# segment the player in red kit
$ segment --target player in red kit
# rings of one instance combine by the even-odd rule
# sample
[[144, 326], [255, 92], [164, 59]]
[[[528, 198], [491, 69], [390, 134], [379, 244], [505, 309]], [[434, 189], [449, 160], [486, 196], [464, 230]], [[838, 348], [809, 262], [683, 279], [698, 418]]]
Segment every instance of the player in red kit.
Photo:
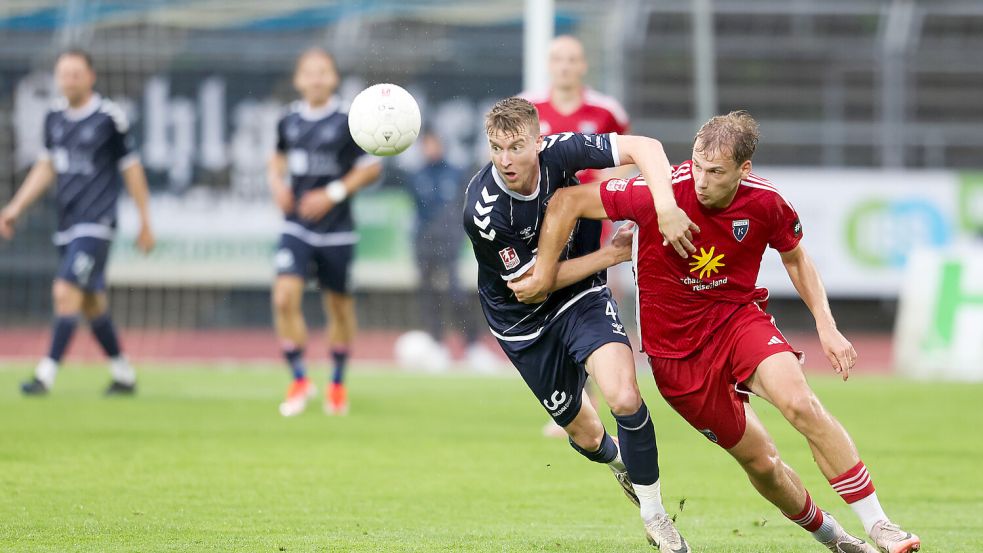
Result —
[[758, 140], [758, 125], [746, 111], [711, 118], [696, 135], [691, 160], [675, 167], [672, 180], [676, 202], [702, 230], [693, 240], [698, 253], [684, 260], [663, 245], [648, 188], [643, 179], [613, 179], [599, 185], [573, 187], [553, 196], [540, 235], [538, 261], [532, 277], [512, 287], [521, 301], [541, 301], [543, 284], [552, 282], [558, 256], [577, 218], [632, 220], [638, 224], [636, 264], [642, 343], [661, 394], [689, 423], [736, 458], [759, 493], [834, 553], [875, 552], [875, 548], [848, 533], [828, 514], [815, 505], [796, 473], [779, 458], [775, 444], [749, 404], [750, 393], [769, 401], [807, 440], [820, 470], [858, 516], [871, 540], [882, 553], [907, 553], [920, 550], [920, 539], [891, 522], [881, 508], [870, 476], [850, 436], [811, 390], [802, 372], [800, 354], [789, 345], [765, 309], [768, 290], [755, 286], [763, 253], [768, 246], [777, 250], [795, 287], [815, 318], [821, 344], [834, 370], [846, 380], [858, 357], [851, 343], [837, 330], [818, 271], [801, 245], [802, 227], [794, 209], [771, 182], [751, 173], [751, 159]]
[[[520, 97], [527, 99], [537, 108], [540, 122], [540, 134], [544, 136], [567, 132], [588, 133], [609, 133], [626, 134], [629, 129], [629, 117], [617, 100], [588, 87], [583, 83], [589, 68], [582, 43], [575, 37], [568, 35], [559, 35], [551, 41], [549, 49], [548, 70], [551, 84], [545, 90], [521, 93]], [[604, 170], [586, 169], [578, 172], [577, 177], [581, 183], [594, 182], [615, 176], [624, 177], [637, 174], [634, 165]], [[617, 300], [622, 301], [621, 282], [629, 280], [624, 271], [625, 266], [609, 267], [609, 286]], [[591, 232], [598, 233], [598, 240], [607, 241], [613, 234], [613, 227], [609, 220], [601, 223], [588, 223], [595, 226]], [[566, 437], [566, 432], [551, 420], [543, 428], [544, 435], [551, 437]], [[595, 408], [598, 402], [593, 385], [585, 388]]]

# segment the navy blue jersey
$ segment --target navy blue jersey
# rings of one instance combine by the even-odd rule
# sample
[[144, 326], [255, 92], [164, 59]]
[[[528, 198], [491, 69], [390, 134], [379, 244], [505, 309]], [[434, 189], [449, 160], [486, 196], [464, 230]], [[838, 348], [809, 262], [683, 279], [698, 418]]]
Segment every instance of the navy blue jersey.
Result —
[[73, 110], [64, 102], [50, 111], [45, 118], [44, 131], [44, 149], [40, 159], [49, 159], [57, 175], [56, 196], [58, 211], [58, 231], [55, 236], [55, 242], [60, 245], [69, 243], [72, 239], [83, 236], [110, 239], [116, 226], [117, 214], [117, 201], [122, 188], [121, 170], [138, 161], [128, 129], [128, 122], [119, 107], [95, 94], [85, 106]]
[[[313, 110], [304, 102], [294, 102], [287, 113], [279, 122], [277, 130], [277, 151], [286, 156], [292, 191], [296, 202], [307, 192], [316, 189], [322, 189], [331, 182], [344, 176], [366, 155], [365, 161], [372, 160], [354, 141], [349, 133], [347, 113], [340, 110], [340, 100], [334, 97], [325, 108]], [[298, 237], [314, 245], [331, 245], [350, 244], [355, 242], [354, 225], [350, 197], [332, 209], [319, 221], [309, 221], [302, 219], [295, 213], [288, 215], [284, 232]]]
[[[507, 286], [507, 282], [522, 275], [534, 265], [538, 242], [538, 235], [549, 199], [557, 189], [578, 184], [575, 174], [580, 170], [609, 168], [618, 165], [617, 139], [615, 134], [583, 134], [570, 132], [544, 137], [542, 150], [539, 154], [540, 174], [536, 191], [527, 197], [509, 190], [491, 162], [473, 177], [466, 192], [464, 215], [464, 225], [479, 266], [478, 283], [480, 301], [491, 331], [499, 340], [514, 341], [531, 340], [538, 337], [544, 327], [575, 302], [588, 294], [604, 290], [607, 272], [602, 271], [553, 293], [542, 304], [522, 304]], [[568, 259], [582, 256], [599, 249], [599, 230], [596, 225], [586, 226], [587, 221], [579, 221], [560, 259]]]

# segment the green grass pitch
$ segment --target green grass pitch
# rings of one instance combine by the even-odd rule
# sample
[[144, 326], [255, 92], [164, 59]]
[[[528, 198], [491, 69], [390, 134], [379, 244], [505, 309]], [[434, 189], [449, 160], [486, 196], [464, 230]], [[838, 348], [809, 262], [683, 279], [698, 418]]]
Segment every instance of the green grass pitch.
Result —
[[[102, 368], [68, 369], [61, 374], [54, 394], [46, 398], [20, 398], [16, 385], [31, 369], [24, 364], [0, 368], [0, 552], [152, 551], [583, 552], [649, 551], [637, 516], [606, 469], [583, 460], [562, 441], [539, 437], [546, 416], [518, 378], [414, 375], [356, 367], [351, 378], [352, 415], [344, 418], [325, 417], [317, 403], [299, 418], [283, 419], [276, 412], [287, 378], [284, 370], [148, 367], [142, 372], [139, 398], [105, 400], [98, 395], [108, 376]], [[813, 377], [818, 394], [855, 437], [889, 515], [923, 537], [923, 552], [983, 552], [983, 386], [856, 377], [846, 384], [829, 377]], [[735, 463], [666, 408], [649, 377], [641, 375], [643, 392], [656, 417], [666, 504], [696, 552], [815, 552], [824, 550], [756, 495]], [[775, 412], [756, 402], [786, 461], [796, 468], [820, 506], [834, 513], [853, 532], [862, 530], [849, 509], [832, 492], [811, 460], [807, 446]]]

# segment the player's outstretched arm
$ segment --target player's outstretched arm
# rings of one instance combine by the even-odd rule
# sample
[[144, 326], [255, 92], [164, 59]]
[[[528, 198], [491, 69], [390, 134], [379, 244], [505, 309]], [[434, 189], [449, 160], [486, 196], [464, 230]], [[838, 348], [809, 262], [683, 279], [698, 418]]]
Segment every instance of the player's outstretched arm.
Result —
[[652, 195], [658, 217], [659, 229], [664, 238], [664, 244], [670, 244], [683, 259], [695, 251], [692, 234], [701, 230], [675, 202], [671, 180], [672, 168], [660, 141], [653, 138], [629, 135], [617, 137], [617, 141], [620, 159], [619, 166], [632, 163], [637, 165]]
[[333, 181], [322, 189], [309, 191], [301, 198], [297, 213], [303, 218], [309, 220], [317, 220], [323, 217], [333, 208], [358, 191], [378, 179], [382, 171], [382, 163], [377, 159], [373, 159], [368, 163], [358, 164], [340, 179]]
[[20, 188], [8, 204], [0, 212], [0, 236], [8, 240], [13, 238], [14, 232], [14, 225], [19, 217], [29, 207], [44, 193], [55, 179], [56, 175], [50, 159], [39, 159], [29, 172]]
[[533, 271], [528, 272], [520, 278], [510, 281], [509, 286], [513, 291], [520, 302], [529, 304], [534, 303], [541, 303], [547, 299], [548, 294], [576, 283], [593, 274], [618, 264], [631, 260], [635, 223], [629, 222], [621, 227], [609, 243], [598, 250], [587, 255], [564, 261], [558, 264], [555, 282], [549, 289], [538, 295], [526, 290], [522, 283], [532, 278]]
[[811, 258], [802, 246], [798, 245], [791, 250], [781, 253], [781, 257], [786, 270], [799, 295], [810, 310], [815, 319], [818, 333], [825, 353], [834, 370], [846, 381], [849, 377], [849, 372], [856, 364], [857, 354], [853, 346], [838, 330], [829, 306], [827, 294], [818, 271]]
[[578, 219], [585, 218], [598, 220], [608, 218], [600, 198], [600, 185], [590, 184], [564, 188], [556, 191], [550, 200], [542, 226], [540, 230], [536, 263], [529, 277], [510, 285], [519, 298], [519, 293], [528, 298], [539, 298], [556, 288], [558, 263], [560, 255], [568, 240]]
[[131, 163], [121, 172], [129, 194], [133, 199], [137, 207], [140, 220], [140, 227], [137, 239], [137, 247], [145, 254], [150, 252], [156, 244], [150, 221], [149, 206], [149, 188], [146, 176], [142, 164], [138, 161]]

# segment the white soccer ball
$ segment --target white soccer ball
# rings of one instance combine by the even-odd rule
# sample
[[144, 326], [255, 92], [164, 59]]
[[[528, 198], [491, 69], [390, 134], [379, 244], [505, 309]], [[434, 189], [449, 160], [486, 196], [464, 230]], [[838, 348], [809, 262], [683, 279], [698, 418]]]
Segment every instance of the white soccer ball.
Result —
[[395, 358], [399, 366], [405, 370], [421, 370], [433, 372], [443, 372], [449, 368], [450, 358], [445, 348], [438, 343], [426, 332], [419, 330], [411, 330], [399, 336], [396, 341], [394, 347]]
[[376, 156], [391, 156], [403, 152], [416, 140], [421, 127], [421, 114], [415, 99], [404, 89], [397, 85], [385, 83], [370, 86], [358, 94], [351, 103], [348, 115], [349, 130], [355, 142], [365, 151]]

